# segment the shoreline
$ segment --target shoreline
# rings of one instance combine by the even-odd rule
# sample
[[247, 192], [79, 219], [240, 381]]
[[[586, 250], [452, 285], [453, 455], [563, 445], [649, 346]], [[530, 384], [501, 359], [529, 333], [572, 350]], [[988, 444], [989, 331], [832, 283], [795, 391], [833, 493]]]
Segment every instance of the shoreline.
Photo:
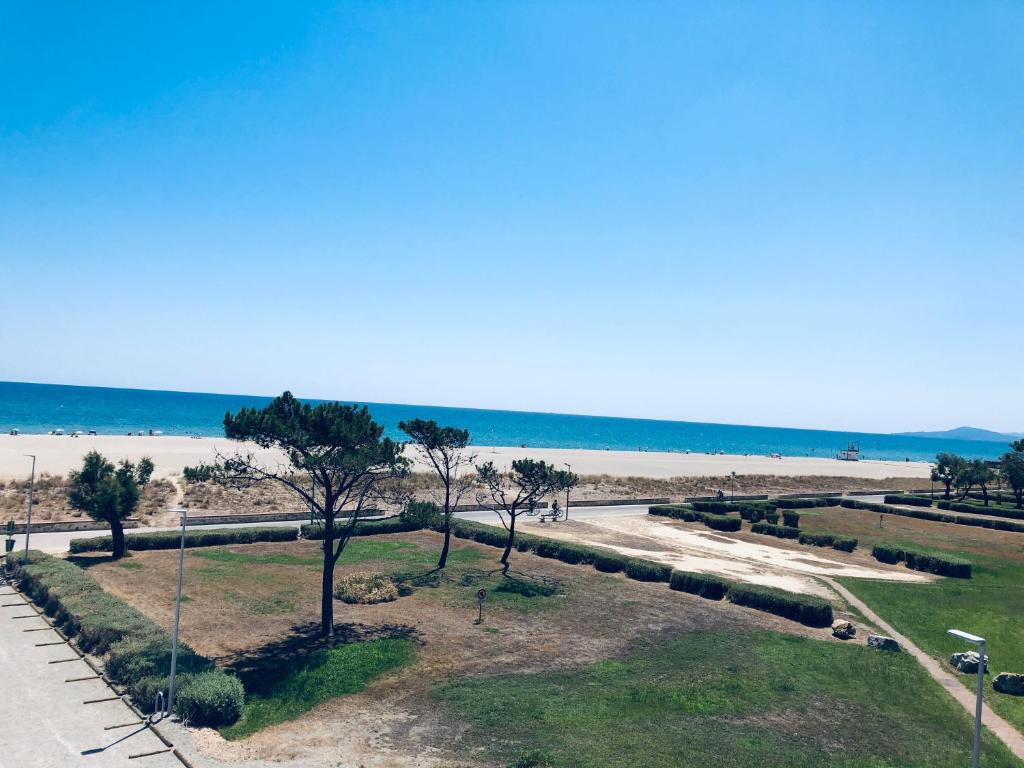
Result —
[[[576, 474], [656, 478], [715, 476], [727, 476], [734, 470], [738, 476], [761, 475], [792, 476], [836, 476], [879, 480], [892, 477], [929, 479], [930, 463], [883, 460], [842, 461], [837, 459], [800, 456], [774, 458], [758, 455], [708, 454], [647, 451], [628, 451], [563, 448], [528, 448], [497, 446], [474, 446], [479, 461], [493, 461], [498, 467], [507, 467], [515, 458], [532, 458], [559, 465], [569, 463]], [[80, 466], [83, 454], [95, 449], [114, 462], [124, 459], [135, 461], [144, 456], [152, 458], [156, 466], [154, 477], [163, 478], [179, 476], [183, 467], [213, 461], [216, 450], [230, 455], [244, 446], [268, 462], [284, 461], [283, 456], [275, 451], [262, 449], [252, 444], [242, 444], [223, 438], [196, 438], [181, 436], [131, 436], [97, 435], [74, 437], [69, 435], [23, 434], [18, 436], [0, 435], [0, 480], [28, 480], [32, 462], [24, 454], [36, 454], [36, 474], [64, 475]]]

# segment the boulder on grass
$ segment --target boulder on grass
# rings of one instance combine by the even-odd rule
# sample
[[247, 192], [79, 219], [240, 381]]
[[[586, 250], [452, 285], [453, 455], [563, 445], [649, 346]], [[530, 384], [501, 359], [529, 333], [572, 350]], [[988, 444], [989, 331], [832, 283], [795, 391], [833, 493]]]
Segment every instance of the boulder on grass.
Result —
[[[952, 654], [950, 658], [950, 663], [954, 668], [963, 673], [974, 674], [978, 672], [980, 658], [978, 651], [969, 651], [965, 652]], [[986, 653], [984, 662], [986, 673], [988, 670], [988, 664], [989, 658]]]
[[902, 650], [898, 642], [892, 638], [873, 634], [868, 636], [867, 643], [869, 647], [875, 648], [881, 650], [898, 652]]
[[851, 622], [837, 618], [831, 625], [832, 633], [836, 638], [846, 640], [855, 637], [856, 633], [856, 628]]
[[1024, 674], [1008, 673], [1005, 672], [997, 674], [992, 683], [993, 687], [997, 692], [1017, 696], [1024, 696]]

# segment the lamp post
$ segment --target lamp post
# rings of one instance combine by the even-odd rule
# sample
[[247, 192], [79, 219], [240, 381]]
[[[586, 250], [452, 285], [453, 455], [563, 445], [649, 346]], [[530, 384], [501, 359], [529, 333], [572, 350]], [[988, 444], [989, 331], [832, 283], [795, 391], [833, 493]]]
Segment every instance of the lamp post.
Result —
[[732, 470], [731, 475], [731, 492], [730, 501], [733, 502], [735, 495], [735, 486], [736, 472]]
[[172, 650], [168, 697], [165, 714], [169, 716], [173, 713], [173, 708], [175, 689], [176, 667], [179, 639], [180, 614], [183, 579], [184, 559], [185, 537], [187, 521], [187, 508], [176, 509], [181, 515], [181, 542], [179, 554], [179, 565], [172, 646]]
[[961, 639], [978, 647], [979, 659], [976, 692], [976, 705], [974, 735], [972, 762], [972, 768], [978, 768], [979, 760], [982, 710], [984, 683], [985, 661], [985, 649], [986, 639], [957, 629], [950, 629], [947, 634]]
[[[565, 516], [565, 520], [568, 521], [569, 507], [569, 501], [570, 489], [568, 486], [566, 489]], [[571, 474], [571, 465], [568, 463], [564, 463], [564, 466], [566, 466], [568, 472]]]
[[34, 491], [34, 476], [36, 461], [36, 455], [24, 455], [32, 459], [32, 466], [28, 496], [27, 519], [25, 533], [26, 539], [23, 563], [27, 564], [28, 560], [30, 531], [32, 515]]

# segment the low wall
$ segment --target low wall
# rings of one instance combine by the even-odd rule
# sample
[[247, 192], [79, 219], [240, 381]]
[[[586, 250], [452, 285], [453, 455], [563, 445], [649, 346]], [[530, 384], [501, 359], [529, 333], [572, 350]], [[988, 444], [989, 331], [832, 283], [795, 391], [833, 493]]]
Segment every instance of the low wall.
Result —
[[663, 498], [614, 499], [583, 500], [577, 501], [570, 499], [569, 509], [584, 507], [618, 506], [639, 505], [668, 504], [671, 500], [667, 497]]
[[770, 499], [768, 494], [750, 495], [731, 495], [727, 492], [721, 500], [717, 495], [701, 496], [692, 496], [684, 497], [684, 502], [698, 502], [735, 501], [762, 501]]
[[[86, 521], [33, 522], [31, 526], [31, 533], [65, 532], [86, 531], [109, 530], [109, 523], [94, 521], [90, 519]], [[130, 519], [123, 521], [123, 528], [127, 530], [139, 527], [139, 521]], [[26, 531], [27, 523], [15, 523], [13, 533], [23, 535]]]

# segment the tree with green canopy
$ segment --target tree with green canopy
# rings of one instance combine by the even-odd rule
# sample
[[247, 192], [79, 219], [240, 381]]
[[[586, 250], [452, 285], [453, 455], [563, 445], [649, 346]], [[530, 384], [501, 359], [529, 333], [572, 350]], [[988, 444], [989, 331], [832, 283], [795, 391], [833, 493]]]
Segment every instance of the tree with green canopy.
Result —
[[1001, 476], [1014, 493], [1017, 509], [1024, 508], [1024, 450], [1013, 450], [1001, 456], [999, 470]]
[[216, 482], [237, 486], [270, 483], [279, 484], [303, 499], [323, 525], [323, 559], [321, 593], [321, 635], [333, 636], [333, 579], [335, 566], [361, 519], [378, 511], [373, 504], [398, 501], [398, 492], [391, 481], [407, 476], [409, 461], [403, 457], [401, 444], [383, 436], [383, 427], [374, 421], [365, 406], [326, 402], [311, 406], [298, 400], [287, 390], [262, 409], [243, 408], [235, 414], [227, 413], [224, 419], [225, 434], [229, 439], [254, 443], [262, 449], [276, 449], [285, 459], [275, 463], [241, 451], [229, 456], [219, 454], [209, 473]]
[[449, 426], [441, 427], [436, 421], [417, 418], [399, 423], [399, 428], [409, 436], [409, 443], [440, 479], [441, 488], [435, 500], [441, 510], [444, 539], [438, 562], [439, 570], [445, 567], [450, 547], [452, 515], [460, 500], [473, 483], [474, 475], [466, 470], [472, 467], [477, 456], [469, 451], [470, 435], [467, 430]]
[[957, 483], [961, 493], [961, 499], [966, 498], [974, 486], [978, 486], [982, 492], [984, 507], [989, 505], [988, 487], [996, 478], [995, 472], [984, 459], [973, 459], [966, 463], [958, 475]]
[[476, 466], [477, 473], [486, 490], [486, 494], [480, 494], [479, 498], [481, 502], [489, 496], [495, 511], [508, 533], [507, 542], [500, 561], [506, 571], [511, 550], [514, 544], [516, 519], [524, 512], [532, 514], [544, 497], [574, 487], [578, 482], [578, 476], [566, 470], [558, 470], [554, 466], [543, 461], [528, 459], [513, 460], [509, 473], [501, 473], [490, 461]]
[[71, 488], [67, 497], [72, 508], [85, 512], [91, 519], [108, 523], [111, 529], [112, 555], [115, 560], [123, 557], [126, 551], [123, 521], [137, 510], [142, 489], [150, 480], [154, 467], [153, 463], [148, 457], [144, 457], [134, 464], [126, 460], [115, 466], [95, 450], [85, 455], [81, 470], [70, 472]]
[[951, 490], [957, 482], [960, 474], [967, 464], [966, 460], [954, 453], [943, 452], [936, 455], [936, 462], [931, 471], [931, 481], [940, 482], [945, 486], [945, 500], [951, 500]]

